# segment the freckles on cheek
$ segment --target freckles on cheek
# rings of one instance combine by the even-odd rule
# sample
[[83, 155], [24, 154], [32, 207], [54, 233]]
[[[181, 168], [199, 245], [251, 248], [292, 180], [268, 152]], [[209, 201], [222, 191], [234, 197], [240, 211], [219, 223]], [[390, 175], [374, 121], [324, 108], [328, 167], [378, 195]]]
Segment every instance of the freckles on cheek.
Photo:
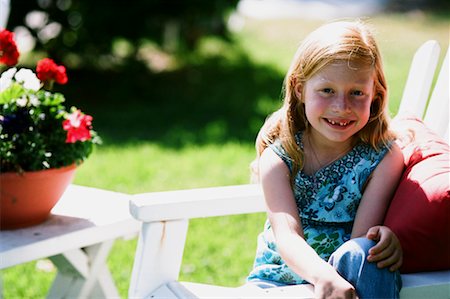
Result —
[[322, 113], [318, 112], [321, 110], [320, 107], [318, 107], [317, 103], [309, 103], [305, 105], [304, 104], [305, 113], [308, 120], [311, 120], [312, 117], [316, 115], [320, 115]]
[[368, 101], [355, 101], [353, 104], [354, 109], [360, 112], [361, 113], [368, 113], [370, 114], [371, 107], [372, 105], [372, 101], [370, 100], [366, 100]]
[[360, 103], [358, 108], [355, 108], [359, 111], [360, 121], [365, 123], [366, 125], [368, 121], [369, 121], [371, 113], [371, 106], [372, 106], [370, 101], [366, 102], [368, 103]]

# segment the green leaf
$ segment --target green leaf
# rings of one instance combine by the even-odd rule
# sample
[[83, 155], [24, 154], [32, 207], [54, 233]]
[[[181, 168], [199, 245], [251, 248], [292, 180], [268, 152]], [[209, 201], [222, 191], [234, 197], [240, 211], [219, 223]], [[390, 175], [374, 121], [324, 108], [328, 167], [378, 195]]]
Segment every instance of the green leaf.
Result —
[[22, 85], [19, 84], [14, 82], [6, 89], [2, 92], [0, 94], [0, 104], [5, 104], [10, 103], [14, 100], [22, 97], [26, 92]]

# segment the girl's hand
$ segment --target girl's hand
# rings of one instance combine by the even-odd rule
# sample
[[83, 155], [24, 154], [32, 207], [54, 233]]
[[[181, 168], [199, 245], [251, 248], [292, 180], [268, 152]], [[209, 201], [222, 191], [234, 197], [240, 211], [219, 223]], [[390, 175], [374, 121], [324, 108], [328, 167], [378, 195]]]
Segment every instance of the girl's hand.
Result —
[[348, 282], [343, 278], [336, 272], [334, 277], [328, 278], [322, 278], [314, 284], [315, 299], [335, 298], [358, 299], [355, 288]]
[[368, 262], [377, 262], [377, 267], [382, 268], [389, 267], [389, 271], [395, 271], [399, 269], [402, 264], [403, 259], [403, 255], [401, 246], [399, 241], [395, 234], [386, 226], [374, 226], [369, 229], [366, 235], [367, 239], [368, 238], [378, 243], [369, 250]]

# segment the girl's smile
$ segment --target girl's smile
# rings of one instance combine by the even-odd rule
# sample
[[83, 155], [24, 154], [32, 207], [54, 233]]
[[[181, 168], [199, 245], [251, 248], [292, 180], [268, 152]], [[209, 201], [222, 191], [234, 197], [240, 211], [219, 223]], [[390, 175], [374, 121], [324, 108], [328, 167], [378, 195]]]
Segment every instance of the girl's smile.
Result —
[[334, 143], [351, 142], [351, 137], [364, 127], [367, 123], [370, 115], [370, 108], [374, 93], [374, 72], [372, 67], [360, 63], [341, 61], [326, 66], [305, 82], [302, 98], [305, 105], [306, 116], [313, 130], [311, 132], [313, 138], [325, 139], [321, 141]]
[[351, 124], [354, 121], [349, 120], [335, 119], [326, 119], [331, 126], [336, 128], [337, 129], [344, 128]]

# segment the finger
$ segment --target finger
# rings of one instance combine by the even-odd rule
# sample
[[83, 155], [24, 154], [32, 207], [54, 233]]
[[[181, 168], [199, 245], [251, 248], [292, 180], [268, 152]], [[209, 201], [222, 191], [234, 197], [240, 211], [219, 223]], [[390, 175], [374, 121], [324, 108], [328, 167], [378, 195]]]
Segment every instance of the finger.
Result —
[[403, 261], [403, 258], [401, 257], [398, 262], [393, 265], [388, 269], [392, 272], [399, 270], [402, 265]]
[[383, 250], [375, 254], [369, 254], [368, 259], [369, 262], [378, 262], [386, 259], [393, 255], [396, 251], [397, 250], [396, 246], [395, 246], [391, 244], [383, 249]]
[[393, 256], [388, 257], [388, 258], [381, 261], [377, 263], [377, 267], [381, 269], [387, 267], [391, 267], [389, 266], [395, 265], [398, 259], [394, 256]]
[[401, 259], [401, 254], [399, 251], [395, 251], [393, 254], [377, 263], [377, 267], [379, 268], [392, 267], [396, 268], [395, 267], [397, 264]]
[[389, 238], [384, 237], [382, 236], [380, 240], [370, 249], [369, 250], [369, 254], [373, 256], [378, 254], [381, 252], [382, 252], [392, 245], [392, 242], [390, 242]]
[[374, 255], [384, 250], [389, 246], [391, 246], [393, 243], [398, 242], [393, 237], [393, 235], [386, 232], [386, 228], [384, 227], [379, 227], [379, 231], [378, 236], [379, 234], [379, 239], [376, 245], [369, 250], [370, 254]]
[[374, 226], [369, 229], [366, 234], [366, 238], [367, 238], [374, 241], [378, 241], [379, 237], [379, 234], [380, 226]]
[[399, 263], [398, 261], [397, 263], [389, 267], [389, 271], [392, 272], [394, 272], [400, 269], [401, 265], [400, 261]]

